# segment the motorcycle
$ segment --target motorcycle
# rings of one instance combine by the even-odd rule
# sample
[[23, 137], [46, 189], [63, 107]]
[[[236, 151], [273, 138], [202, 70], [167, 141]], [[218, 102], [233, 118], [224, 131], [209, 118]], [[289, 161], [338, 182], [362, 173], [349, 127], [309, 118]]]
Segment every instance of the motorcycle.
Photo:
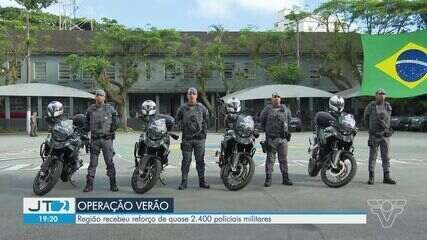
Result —
[[220, 176], [226, 188], [230, 190], [235, 191], [242, 189], [249, 183], [253, 176], [255, 170], [255, 166], [253, 158], [256, 150], [255, 145], [255, 139], [259, 137], [259, 135], [255, 130], [254, 120], [249, 116], [244, 116], [240, 115], [237, 118], [233, 128], [227, 131], [224, 136], [224, 139], [221, 143], [221, 152], [216, 152], [217, 158], [219, 154], [219, 161], [217, 162], [221, 170], [220, 172]]
[[168, 132], [165, 119], [157, 119], [148, 124], [146, 131], [141, 135], [139, 141], [135, 143], [134, 151], [135, 167], [131, 180], [131, 186], [136, 193], [145, 193], [155, 186], [159, 179], [164, 184], [160, 177], [161, 173], [168, 164], [170, 137], [176, 140], [180, 139], [178, 135]]
[[89, 138], [83, 133], [84, 131], [73, 124], [73, 120], [60, 120], [55, 122], [45, 141], [40, 145], [40, 156], [46, 167], [45, 173], [42, 177], [41, 173], [42, 169], [38, 172], [33, 182], [33, 192], [37, 195], [41, 196], [46, 194], [51, 191], [60, 178], [64, 182], [69, 182], [74, 186], [76, 186], [71, 179], [74, 173], [83, 165], [81, 160], [79, 160], [79, 150], [86, 146], [86, 152], [88, 152], [87, 143]]
[[[319, 171], [321, 171], [321, 179], [327, 186], [335, 188], [341, 187], [349, 183], [355, 175], [357, 170], [357, 164], [353, 154], [354, 151], [353, 142], [358, 130], [353, 115], [349, 114], [343, 113], [334, 121], [329, 121], [330, 126], [319, 130], [317, 135], [315, 132], [309, 140], [309, 147], [308, 152], [310, 156], [308, 167], [308, 174], [313, 177], [318, 175]], [[325, 146], [326, 150], [324, 156], [320, 156], [320, 145]]]

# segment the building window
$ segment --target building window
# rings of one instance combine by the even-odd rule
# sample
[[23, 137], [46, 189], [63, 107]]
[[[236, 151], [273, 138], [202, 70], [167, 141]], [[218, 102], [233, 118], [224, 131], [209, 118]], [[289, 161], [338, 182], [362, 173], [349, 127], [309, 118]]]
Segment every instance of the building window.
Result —
[[255, 80], [256, 78], [256, 68], [255, 64], [248, 62], [249, 63], [245, 63], [243, 67], [244, 78], [248, 80]]
[[233, 63], [225, 63], [224, 66], [224, 75], [225, 79], [229, 80], [234, 78], [234, 74], [235, 64]]
[[176, 64], [170, 63], [166, 63], [165, 66], [165, 80], [168, 81], [172, 81], [176, 79], [177, 75], [178, 67], [177, 68]]
[[42, 81], [46, 81], [47, 79], [46, 66], [46, 62], [35, 62], [34, 65], [33, 80], [37, 82]]
[[187, 64], [187, 65], [184, 66], [184, 79], [187, 80], [193, 80], [195, 76], [194, 70], [191, 66]]
[[65, 63], [59, 63], [58, 66], [58, 80], [61, 81], [67, 81], [71, 79], [71, 66], [69, 64]]
[[109, 80], [115, 80], [115, 70], [114, 66], [112, 67], [110, 67], [106, 69], [106, 75]]
[[151, 63], [147, 62], [145, 64], [145, 78], [148, 82], [149, 81], [152, 79], [152, 68]]
[[310, 72], [310, 79], [312, 80], [312, 84], [315, 88], [316, 87], [320, 86], [320, 81], [321, 75], [320, 77], [319, 67], [317, 66], [315, 66], [311, 68], [309, 72]]

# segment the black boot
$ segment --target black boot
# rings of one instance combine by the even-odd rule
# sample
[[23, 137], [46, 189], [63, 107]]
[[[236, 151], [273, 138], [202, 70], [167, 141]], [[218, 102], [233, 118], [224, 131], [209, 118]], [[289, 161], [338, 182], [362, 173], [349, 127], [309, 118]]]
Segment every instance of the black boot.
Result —
[[270, 187], [272, 183], [272, 178], [271, 174], [266, 174], [266, 178], [265, 180], [264, 187]]
[[116, 180], [115, 176], [111, 176], [113, 177], [110, 177], [110, 190], [114, 192], [120, 191], [119, 190], [117, 186], [116, 181]]
[[293, 185], [293, 183], [289, 178], [288, 173], [284, 173], [282, 177], [283, 179], [283, 180], [282, 184], [285, 185]]
[[199, 187], [202, 188], [209, 189], [210, 187], [210, 185], [205, 181], [205, 177], [199, 177]]
[[182, 176], [182, 180], [181, 183], [178, 188], [179, 190], [183, 190], [187, 188], [187, 176]]
[[391, 178], [389, 172], [384, 172], [384, 176], [383, 183], [386, 184], [396, 184], [396, 181]]
[[370, 185], [374, 185], [374, 172], [373, 171], [369, 171], [369, 177], [368, 184]]
[[83, 191], [84, 192], [89, 192], [93, 191], [93, 179], [88, 177], [87, 176], [87, 181], [86, 186]]

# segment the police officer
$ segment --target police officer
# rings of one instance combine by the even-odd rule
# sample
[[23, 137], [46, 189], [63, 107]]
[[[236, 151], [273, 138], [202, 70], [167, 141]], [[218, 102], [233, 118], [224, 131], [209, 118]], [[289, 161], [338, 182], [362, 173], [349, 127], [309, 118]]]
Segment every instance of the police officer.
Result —
[[390, 177], [390, 158], [389, 154], [390, 146], [390, 138], [392, 134], [392, 131], [390, 127], [390, 121], [392, 109], [390, 103], [385, 101], [386, 95], [385, 91], [379, 88], [376, 92], [376, 100], [369, 103], [366, 107], [364, 113], [364, 118], [365, 126], [368, 126], [369, 134], [368, 147], [369, 145], [369, 179], [368, 184], [373, 185], [374, 183], [374, 177], [375, 165], [379, 147], [381, 151], [382, 166], [384, 174], [383, 183], [390, 184], [396, 184], [396, 181]]
[[205, 176], [205, 164], [204, 159], [206, 135], [207, 137], [208, 119], [209, 113], [205, 106], [198, 102], [197, 101], [197, 90], [192, 87], [187, 90], [187, 103], [179, 108], [176, 117], [176, 122], [181, 124], [182, 134], [182, 141], [181, 145], [182, 155], [182, 165], [181, 163], [182, 180], [179, 186], [179, 190], [187, 189], [188, 175], [193, 152], [195, 157], [197, 170], [199, 178], [199, 186], [202, 188], [208, 188], [210, 187], [206, 181]]
[[281, 104], [281, 97], [277, 92], [273, 92], [271, 100], [272, 104], [266, 106], [261, 113], [260, 119], [261, 123], [261, 128], [265, 131], [266, 139], [265, 145], [267, 154], [265, 167], [266, 177], [264, 187], [270, 187], [272, 182], [272, 175], [276, 154], [277, 153], [284, 186], [285, 185], [293, 185], [292, 181], [289, 179], [287, 158], [288, 152], [288, 142], [290, 139], [290, 134], [288, 128], [291, 118], [291, 111], [283, 104]]
[[103, 154], [104, 160], [107, 167], [107, 175], [110, 180], [110, 191], [119, 191], [116, 182], [116, 173], [113, 161], [114, 152], [113, 145], [113, 140], [115, 136], [115, 132], [118, 127], [118, 120], [117, 113], [113, 106], [105, 103], [105, 92], [102, 90], [96, 90], [95, 94], [96, 96], [96, 103], [89, 107], [86, 113], [86, 124], [89, 128], [91, 134], [90, 153], [90, 163], [88, 168], [87, 183], [84, 192], [88, 192], [93, 191], [93, 183], [98, 163], [98, 159], [101, 149]]

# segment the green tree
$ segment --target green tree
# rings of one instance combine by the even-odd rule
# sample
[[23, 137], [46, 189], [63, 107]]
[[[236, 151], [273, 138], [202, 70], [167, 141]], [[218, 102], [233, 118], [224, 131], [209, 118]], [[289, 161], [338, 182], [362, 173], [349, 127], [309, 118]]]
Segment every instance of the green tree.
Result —
[[281, 84], [296, 84], [301, 79], [302, 75], [296, 60], [296, 54], [295, 57], [290, 57], [289, 48], [289, 42], [293, 40], [295, 36], [295, 32], [291, 31], [281, 32], [272, 31], [262, 32], [258, 32], [254, 31], [250, 28], [245, 28], [240, 31], [239, 46], [249, 52], [249, 54], [253, 62], [258, 66], [264, 69], [270, 79], [274, 82]]
[[[121, 122], [124, 128], [127, 128], [127, 123], [126, 100], [129, 89], [137, 82], [140, 75], [140, 66], [144, 64], [147, 60], [147, 56], [153, 53], [158, 53], [164, 55], [165, 59], [169, 59], [172, 55], [175, 55], [180, 44], [180, 34], [174, 30], [165, 29], [161, 30], [155, 28], [145, 29], [130, 29], [118, 24], [114, 21], [110, 21], [111, 24], [103, 30], [98, 32], [92, 42], [88, 51], [92, 53], [92, 56], [83, 56], [71, 55], [67, 57], [67, 61], [72, 67], [72, 71], [76, 72], [81, 69], [95, 79], [100, 86], [106, 91], [108, 97], [116, 103], [118, 112], [121, 117]], [[110, 70], [115, 70], [116, 77], [111, 77], [106, 73]]]

